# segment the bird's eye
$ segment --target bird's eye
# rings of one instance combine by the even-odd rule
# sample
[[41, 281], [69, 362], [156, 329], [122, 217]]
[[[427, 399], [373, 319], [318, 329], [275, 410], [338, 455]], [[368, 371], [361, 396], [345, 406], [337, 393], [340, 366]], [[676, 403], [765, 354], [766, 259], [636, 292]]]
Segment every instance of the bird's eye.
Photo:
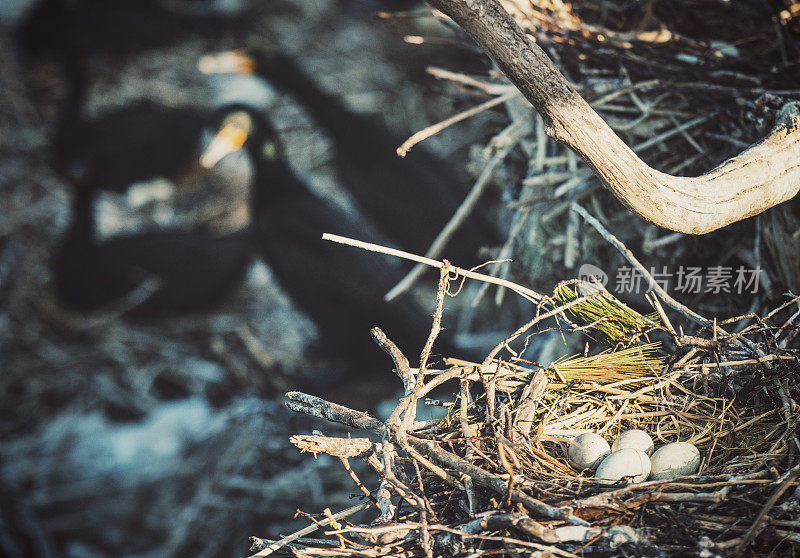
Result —
[[277, 151], [277, 147], [275, 143], [271, 141], [263, 143], [262, 150], [262, 154], [264, 158], [271, 160], [275, 159], [278, 155]]

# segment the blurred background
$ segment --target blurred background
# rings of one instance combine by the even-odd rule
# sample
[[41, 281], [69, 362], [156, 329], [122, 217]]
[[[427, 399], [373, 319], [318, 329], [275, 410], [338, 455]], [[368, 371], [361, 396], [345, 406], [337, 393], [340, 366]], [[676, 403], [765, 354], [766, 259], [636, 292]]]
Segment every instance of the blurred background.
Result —
[[[587, 263], [609, 276], [608, 288], [637, 310], [651, 312], [638, 289], [613, 289], [626, 260], [568, 207], [579, 202], [632, 250], [646, 267], [672, 279], [668, 292], [707, 317], [766, 312], [796, 290], [800, 269], [797, 203], [790, 202], [700, 239], [663, 231], [633, 216], [605, 190], [576, 156], [546, 136], [544, 122], [453, 24], [417, 0], [6, 0], [0, 2], [0, 522], [0, 556], [246, 556], [249, 535], [272, 539], [309, 524], [294, 511], [341, 510], [354, 504], [358, 491], [338, 461], [300, 456], [287, 440], [291, 434], [332, 428], [292, 414], [283, 406], [283, 392], [299, 389], [385, 417], [401, 388], [389, 359], [370, 340], [369, 328], [379, 325], [415, 365], [431, 324], [438, 275], [431, 270], [389, 303], [383, 298], [411, 269], [411, 263], [320, 240], [323, 231], [424, 254], [466, 198], [476, 203], [437, 256], [464, 268], [493, 261], [481, 270], [549, 293], [558, 281], [575, 277]], [[800, 99], [797, 3], [786, 1], [596, 0], [575, 2], [503, 0], [504, 4], [608, 123], [653, 167], [677, 175], [701, 174], [759, 139], [784, 101]], [[446, 299], [444, 331], [434, 347], [434, 367], [445, 356], [477, 361], [533, 315], [532, 304], [505, 291], [468, 282], [458, 297]], [[675, 292], [675, 274], [684, 267], [745, 269], [759, 281], [746, 290]], [[551, 331], [523, 340], [516, 356], [547, 365], [557, 357], [590, 349], [581, 341]], [[475, 107], [474, 114], [426, 138], [401, 159], [394, 151], [412, 134]], [[433, 404], [419, 412], [422, 419], [442, 410]]]
[[[284, 391], [300, 388], [371, 412], [400, 388], [388, 358], [370, 341], [369, 327], [381, 325], [413, 361], [425, 341], [435, 303], [435, 271], [389, 306], [381, 298], [412, 266], [402, 261], [322, 242], [320, 232], [334, 232], [423, 254], [475, 180], [466, 169], [471, 146], [501, 129], [504, 121], [490, 110], [419, 145], [405, 162], [393, 150], [413, 132], [483, 100], [473, 92], [455, 91], [424, 73], [427, 65], [441, 63], [455, 69], [487, 71], [487, 61], [419, 2], [356, 0], [30, 0], [1, 2], [0, 95], [0, 472], [0, 554], [7, 556], [246, 556], [250, 534], [272, 539], [308, 522], [293, 513], [349, 506], [356, 489], [337, 461], [301, 457], [288, 442], [289, 434], [327, 427], [290, 414], [281, 403]], [[516, 324], [527, 305], [514, 300], [488, 324], [468, 303], [447, 312], [447, 331], [433, 353], [470, 358], [488, 339], [494, 344]], [[455, 255], [467, 267], [487, 258], [480, 247], [500, 244], [502, 227], [492, 205], [498, 191], [481, 199], [481, 216], [467, 221]], [[199, 160], [225, 125], [237, 132], [253, 132], [242, 148], [203, 167]], [[229, 127], [239, 113], [249, 114], [251, 126]], [[441, 40], [415, 45], [413, 37], [432, 32]]]

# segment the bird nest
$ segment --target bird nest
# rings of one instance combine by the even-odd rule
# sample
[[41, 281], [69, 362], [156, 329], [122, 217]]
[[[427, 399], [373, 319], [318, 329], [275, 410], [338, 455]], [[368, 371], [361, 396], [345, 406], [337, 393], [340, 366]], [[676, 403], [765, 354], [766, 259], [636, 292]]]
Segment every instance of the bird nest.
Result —
[[[652, 292], [647, 295], [655, 313], [645, 316], [630, 309], [596, 283], [573, 281], [560, 284], [549, 297], [519, 287], [519, 293], [537, 300], [535, 316], [490, 352], [481, 364], [451, 359], [440, 370], [427, 366], [431, 349], [439, 332], [444, 300], [457, 276], [471, 274], [443, 263], [432, 333], [416, 368], [377, 327], [372, 337], [391, 357], [406, 392], [385, 422], [365, 413], [298, 392], [287, 393], [287, 405], [293, 410], [363, 431], [364, 437], [335, 438], [319, 434], [294, 436], [291, 440], [301, 451], [330, 454], [340, 459], [362, 494], [363, 503], [338, 514], [325, 510], [308, 529], [279, 541], [254, 540], [255, 557], [288, 550], [298, 556], [472, 556], [532, 553], [544, 556], [608, 555], [653, 556], [687, 553], [705, 556], [769, 552], [790, 555], [800, 550], [800, 523], [795, 519], [800, 500], [800, 447], [797, 436], [800, 369], [796, 351], [785, 348], [796, 334], [785, 304], [763, 317], [749, 315], [706, 324], [693, 337], [676, 331], [664, 308], [663, 301], [691, 320], [693, 313]], [[611, 487], [599, 484], [590, 471], [577, 469], [567, 460], [567, 443], [582, 433], [593, 432], [609, 438], [632, 427], [648, 431], [658, 444], [680, 441], [695, 444], [702, 459], [697, 474], [636, 483], [628, 476]], [[597, 338], [587, 343], [584, 353], [543, 366], [524, 358], [525, 348], [547, 329]], [[418, 403], [443, 404], [430, 398], [433, 389], [453, 394], [445, 415], [435, 420], [417, 421]], [[359, 479], [348, 463], [356, 457], [372, 467], [378, 479]], [[367, 523], [350, 523], [345, 517], [367, 509], [375, 510]], [[324, 531], [325, 539], [301, 538], [318, 528]]]
[[[466, 93], [490, 96], [483, 104], [414, 135], [398, 149], [402, 153], [447, 126], [501, 104], [506, 109], [508, 124], [472, 157], [478, 178], [462, 209], [418, 264], [442, 267], [434, 326], [416, 368], [380, 330], [372, 332], [377, 343], [391, 356], [405, 392], [386, 421], [304, 393], [287, 393], [287, 405], [293, 410], [356, 429], [358, 438], [299, 434], [290, 439], [300, 450], [339, 457], [362, 496], [362, 503], [337, 513], [308, 514], [310, 527], [278, 541], [253, 538], [255, 557], [284, 552], [299, 556], [533, 556], [797, 555], [800, 550], [800, 444], [798, 440], [800, 367], [796, 350], [795, 298], [778, 306], [776, 284], [791, 285], [791, 241], [773, 243], [774, 270], [760, 257], [761, 231], [750, 222], [738, 224], [726, 234], [705, 236], [703, 246], [680, 234], [665, 234], [619, 207], [573, 154], [547, 137], [544, 122], [520, 101], [514, 88], [497, 80], [433, 68], [428, 71]], [[502, 0], [504, 6], [548, 54], [599, 114], [651, 165], [671, 174], [702, 172], [750, 145], [768, 127], [770, 113], [783, 99], [800, 98], [791, 76], [796, 64], [797, 3], [770, 15], [757, 3], [696, 3], [673, 10], [657, 3]], [[457, 275], [496, 284], [534, 302], [534, 317], [477, 363], [451, 359], [437, 369], [428, 365], [449, 286]], [[638, 483], [628, 476], [612, 487], [601, 485], [590, 470], [578, 470], [567, 460], [567, 444], [581, 433], [594, 432], [608, 439], [633, 427], [647, 431], [658, 445], [677, 441], [694, 444], [702, 456], [697, 474]], [[510, 212], [510, 237], [481, 275], [434, 262], [451, 231], [461, 224], [492, 177], [503, 185]], [[763, 292], [699, 294], [690, 308], [672, 297], [653, 274], [656, 263], [722, 262], [721, 253], [761, 272]], [[634, 293], [623, 302], [599, 284], [567, 280], [546, 297], [507, 280], [513, 274], [537, 285], [577, 267], [582, 258], [627, 265], [646, 283], [650, 315], [638, 312], [645, 302]], [[527, 348], [556, 331], [556, 340], [579, 339], [584, 351], [542, 365], [531, 360]], [[418, 420], [417, 408], [424, 403], [446, 407], [438, 420]], [[705, 311], [735, 313], [748, 306], [757, 311], [723, 320], [705, 318]], [[374, 471], [372, 479], [357, 475], [349, 463], [358, 457]], [[639, 260], [625, 245], [636, 243]], [[741, 237], [754, 237], [753, 247]]]

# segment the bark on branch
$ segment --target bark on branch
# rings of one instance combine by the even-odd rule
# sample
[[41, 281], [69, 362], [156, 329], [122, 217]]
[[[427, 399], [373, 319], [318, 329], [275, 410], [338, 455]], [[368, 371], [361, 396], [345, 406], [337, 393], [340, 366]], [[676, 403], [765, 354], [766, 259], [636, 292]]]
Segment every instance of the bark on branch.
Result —
[[699, 177], [675, 177], [650, 168], [624, 143], [557, 70], [544, 52], [504, 9], [497, 0], [428, 0], [429, 4], [449, 16], [469, 34], [497, 64], [539, 112], [547, 124], [548, 134], [577, 153], [623, 204], [645, 219], [664, 228], [688, 234], [704, 234], [759, 213], [794, 196], [800, 189], [800, 103], [789, 103], [780, 111], [776, 124], [766, 138]]
[[[572, 514], [572, 508], [550, 506], [518, 489], [508, 487], [508, 481], [456, 455], [441, 448], [431, 441], [412, 437], [406, 437], [407, 446], [420, 453], [428, 456], [443, 466], [467, 475], [477, 483], [493, 490], [500, 495], [510, 492], [511, 500], [520, 503], [532, 512], [548, 518], [563, 521], [572, 525], [589, 526], [586, 521]], [[286, 405], [293, 411], [373, 433], [383, 436], [387, 436], [397, 441], [397, 428], [389, 428], [383, 423], [365, 413], [358, 411], [300, 392], [287, 392], [286, 397]], [[317, 439], [293, 437], [302, 449], [313, 447], [325, 451]], [[336, 450], [333, 454], [339, 456], [340, 451]], [[363, 442], [356, 442], [357, 446]], [[314, 446], [309, 446], [310, 441]]]

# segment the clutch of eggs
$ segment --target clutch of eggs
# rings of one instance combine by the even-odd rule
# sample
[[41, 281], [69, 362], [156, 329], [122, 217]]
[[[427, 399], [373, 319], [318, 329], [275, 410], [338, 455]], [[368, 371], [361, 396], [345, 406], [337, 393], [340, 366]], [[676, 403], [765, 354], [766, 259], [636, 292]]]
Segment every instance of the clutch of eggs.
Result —
[[664, 445], [654, 452], [654, 442], [648, 433], [639, 429], [632, 429], [620, 433], [610, 447], [607, 441], [596, 433], [585, 433], [578, 436], [570, 443], [567, 453], [570, 463], [577, 469], [597, 470], [595, 476], [604, 486], [613, 485], [624, 479], [634, 482], [641, 482], [647, 479], [660, 480], [695, 474], [699, 469], [701, 458], [699, 450], [693, 445], [685, 442], [677, 442]]

